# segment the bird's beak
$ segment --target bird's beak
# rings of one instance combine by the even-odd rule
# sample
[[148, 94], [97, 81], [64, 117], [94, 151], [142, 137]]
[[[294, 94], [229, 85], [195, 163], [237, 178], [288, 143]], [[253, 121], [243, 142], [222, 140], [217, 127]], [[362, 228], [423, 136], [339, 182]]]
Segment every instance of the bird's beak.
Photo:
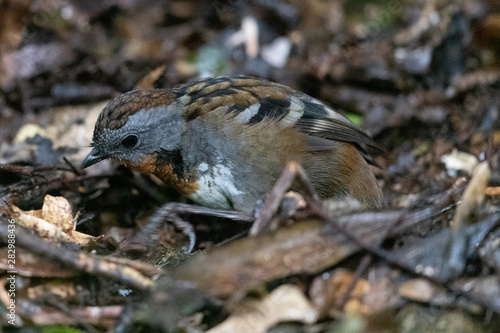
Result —
[[110, 157], [100, 152], [94, 147], [90, 153], [87, 156], [83, 162], [80, 169], [84, 169], [101, 161]]

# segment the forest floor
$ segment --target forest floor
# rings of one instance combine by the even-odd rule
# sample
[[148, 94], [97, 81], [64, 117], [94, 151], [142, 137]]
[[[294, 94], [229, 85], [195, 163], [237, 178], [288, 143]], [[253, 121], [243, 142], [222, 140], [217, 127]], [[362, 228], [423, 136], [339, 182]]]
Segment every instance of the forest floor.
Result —
[[[0, 0], [0, 274], [8, 280], [0, 291], [2, 327], [35, 327], [43, 331], [185, 332], [499, 332], [500, 315], [500, 4], [497, 0], [293, 1], [242, 1], [160, 0], [154, 1]], [[148, 251], [124, 251], [120, 244], [138, 233], [162, 204], [188, 202], [155, 178], [138, 175], [107, 160], [83, 171], [78, 168], [88, 153], [97, 116], [110, 99], [135, 88], [168, 88], [206, 75], [245, 74], [285, 84], [327, 103], [369, 133], [386, 152], [373, 156], [378, 167], [373, 168], [388, 205], [379, 211], [363, 211], [350, 202], [328, 200], [320, 202], [299, 187], [299, 196], [287, 194], [286, 199], [306, 204], [292, 215], [272, 212], [273, 224], [283, 225], [254, 237], [247, 235], [254, 217], [240, 215], [240, 220], [196, 214], [195, 208], [184, 209], [176, 217], [189, 222], [198, 238], [193, 253], [184, 253], [188, 238], [170, 223], [162, 225]], [[272, 194], [279, 201], [288, 188], [278, 185]]]

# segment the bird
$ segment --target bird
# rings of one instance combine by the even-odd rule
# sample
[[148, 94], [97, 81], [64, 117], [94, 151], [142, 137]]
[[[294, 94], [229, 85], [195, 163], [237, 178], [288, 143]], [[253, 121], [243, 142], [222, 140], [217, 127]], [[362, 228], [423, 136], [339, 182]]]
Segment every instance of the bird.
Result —
[[102, 110], [96, 122], [92, 139], [92, 149], [81, 165], [83, 169], [106, 159], [113, 159], [133, 171], [157, 177], [167, 185], [198, 204], [208, 208], [234, 210], [252, 214], [259, 199], [271, 190], [286, 164], [292, 161], [301, 164], [320, 198], [349, 198], [357, 200], [364, 208], [378, 209], [384, 206], [383, 194], [370, 167], [374, 162], [368, 150], [381, 151], [372, 138], [346, 118], [319, 100], [281, 84], [258, 78], [240, 75], [203, 78], [167, 89], [154, 89], [134, 90], [123, 94], [110, 101]]

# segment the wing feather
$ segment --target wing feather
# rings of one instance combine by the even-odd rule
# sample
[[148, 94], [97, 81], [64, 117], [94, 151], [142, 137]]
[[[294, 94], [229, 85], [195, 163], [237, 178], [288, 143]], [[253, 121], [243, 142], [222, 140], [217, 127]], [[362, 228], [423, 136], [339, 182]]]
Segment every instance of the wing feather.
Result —
[[367, 151], [383, 151], [368, 135], [346, 118], [318, 100], [285, 86], [257, 78], [242, 76], [207, 78], [199, 80], [193, 83], [178, 87], [175, 91], [180, 99], [184, 101], [187, 110], [185, 118], [189, 121], [221, 107], [225, 107], [228, 113], [234, 113], [236, 120], [250, 125], [258, 123], [266, 119], [274, 119], [284, 127], [295, 126], [301, 130], [307, 137], [308, 146], [311, 151], [335, 149], [337, 142], [347, 142], [355, 145], [366, 160], [373, 164], [372, 160]]

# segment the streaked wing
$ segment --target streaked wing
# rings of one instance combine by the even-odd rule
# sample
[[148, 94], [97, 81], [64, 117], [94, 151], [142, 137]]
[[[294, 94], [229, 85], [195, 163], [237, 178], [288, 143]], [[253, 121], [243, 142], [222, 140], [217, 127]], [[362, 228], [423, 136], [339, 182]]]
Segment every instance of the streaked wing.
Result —
[[190, 84], [178, 87], [175, 91], [180, 99], [185, 103], [187, 110], [186, 119], [189, 121], [215, 109], [225, 108], [228, 113], [235, 113], [235, 119], [240, 122], [250, 124], [258, 123], [266, 119], [277, 120], [282, 127], [297, 126], [302, 132], [308, 136], [308, 144], [311, 151], [334, 149], [338, 141], [351, 143], [355, 145], [366, 160], [371, 163], [373, 162], [367, 152], [369, 148], [379, 151], [383, 151], [369, 136], [347, 119], [316, 99], [285, 86], [256, 78], [241, 76], [202, 79]]

